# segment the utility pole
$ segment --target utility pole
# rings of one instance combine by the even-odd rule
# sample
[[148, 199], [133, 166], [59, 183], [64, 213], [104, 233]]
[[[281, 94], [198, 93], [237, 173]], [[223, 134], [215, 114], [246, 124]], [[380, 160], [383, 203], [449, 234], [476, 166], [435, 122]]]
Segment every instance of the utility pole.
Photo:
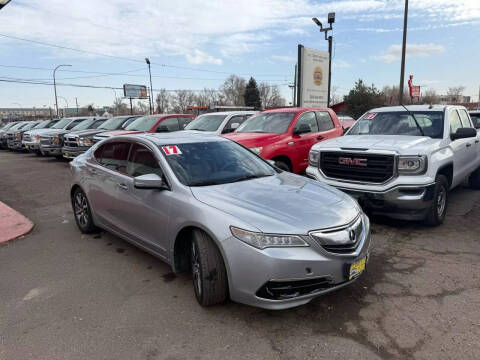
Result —
[[129, 98], [130, 102], [130, 115], [133, 115], [133, 111], [132, 98], [131, 97]]
[[402, 48], [401, 69], [400, 79], [399, 98], [399, 104], [403, 106], [403, 102], [404, 80], [405, 67], [406, 45], [407, 31], [408, 9], [408, 0], [405, 0], [404, 21], [403, 37]]
[[55, 98], [55, 102], [57, 118], [58, 118], [59, 114], [58, 103], [56, 87], [56, 82], [55, 75], [58, 68], [63, 67], [71, 66], [73, 65], [63, 64], [61, 65], [59, 65], [54, 69], [53, 74], [54, 86]]
[[153, 96], [152, 76], [151, 73], [151, 64], [149, 58], [145, 58], [145, 60], [148, 66], [149, 71], [150, 83], [150, 95], [151, 99], [150, 104], [150, 114], [152, 114], [154, 113], [154, 109], [152, 109], [153, 101], [154, 101]]
[[77, 97], [75, 98], [76, 104], [76, 113], [78, 117], [79, 109], [78, 102], [78, 98]]

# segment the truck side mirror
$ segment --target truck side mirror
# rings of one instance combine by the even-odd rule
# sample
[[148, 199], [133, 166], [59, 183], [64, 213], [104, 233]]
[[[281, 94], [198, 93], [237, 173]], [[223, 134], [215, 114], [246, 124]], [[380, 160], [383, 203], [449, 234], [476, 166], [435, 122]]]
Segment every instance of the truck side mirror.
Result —
[[475, 137], [477, 136], [477, 132], [476, 129], [472, 128], [458, 128], [457, 131], [450, 136], [451, 140], [454, 141], [460, 139], [470, 138]]

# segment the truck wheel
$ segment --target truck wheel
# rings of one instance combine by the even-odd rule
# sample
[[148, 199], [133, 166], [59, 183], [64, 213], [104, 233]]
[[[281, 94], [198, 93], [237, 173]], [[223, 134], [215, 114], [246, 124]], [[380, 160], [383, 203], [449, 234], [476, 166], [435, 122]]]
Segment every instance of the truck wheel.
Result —
[[435, 185], [433, 201], [425, 219], [425, 223], [430, 226], [437, 226], [443, 223], [446, 214], [448, 202], [448, 182], [445, 176], [441, 175], [438, 175], [435, 181]]
[[470, 175], [469, 180], [469, 186], [473, 189], [479, 190], [480, 188], [480, 168], [479, 168], [476, 170]]
[[202, 231], [198, 230], [194, 232], [191, 244], [191, 265], [194, 290], [196, 298], [200, 305], [205, 306], [209, 306], [222, 303], [228, 298], [228, 284], [226, 271], [222, 256], [210, 237]]
[[285, 162], [280, 160], [275, 160], [274, 163], [276, 167], [284, 171], [291, 172], [290, 166]]
[[37, 150], [36, 152], [35, 150], [36, 155], [40, 157], [43, 157], [43, 153], [42, 155], [41, 151]]
[[78, 187], [74, 192], [71, 199], [72, 203], [72, 207], [74, 212], [75, 221], [81, 232], [87, 234], [98, 231], [98, 228], [94, 224], [89, 203], [85, 193]]

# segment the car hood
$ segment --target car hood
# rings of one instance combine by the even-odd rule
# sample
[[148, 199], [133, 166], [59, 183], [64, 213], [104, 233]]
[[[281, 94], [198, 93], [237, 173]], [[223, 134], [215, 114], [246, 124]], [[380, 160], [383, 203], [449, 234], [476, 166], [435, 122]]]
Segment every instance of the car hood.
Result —
[[222, 135], [223, 137], [228, 138], [236, 142], [241, 144], [246, 147], [256, 147], [265, 146], [278, 141], [282, 139], [286, 134], [266, 133], [231, 133], [229, 134]]
[[70, 132], [69, 130], [61, 129], [49, 129], [50, 131], [42, 133], [39, 135], [46, 136], [44, 135], [53, 136], [62, 135], [66, 134]]
[[321, 150], [324, 148], [346, 148], [354, 150], [357, 149], [382, 150], [390, 150], [402, 154], [411, 155], [424, 154], [426, 150], [430, 151], [441, 146], [442, 139], [433, 139], [429, 137], [394, 135], [348, 135], [332, 139], [316, 144], [312, 147], [312, 150]]
[[96, 135], [100, 133], [106, 132], [106, 130], [98, 129], [86, 129], [88, 130], [83, 130], [71, 132], [68, 134], [80, 137], [88, 137]]
[[349, 223], [358, 215], [359, 210], [356, 204], [350, 197], [339, 191], [322, 183], [303, 177], [285, 172], [273, 176], [221, 185], [198, 187], [191, 187], [191, 191], [196, 199], [244, 221], [265, 233], [302, 234], [306, 234], [311, 230], [339, 226]]
[[63, 131], [63, 129], [39, 129], [35, 130], [30, 130], [29, 129], [28, 134], [36, 136], [37, 135], [43, 135], [51, 133], [54, 133], [58, 131]]

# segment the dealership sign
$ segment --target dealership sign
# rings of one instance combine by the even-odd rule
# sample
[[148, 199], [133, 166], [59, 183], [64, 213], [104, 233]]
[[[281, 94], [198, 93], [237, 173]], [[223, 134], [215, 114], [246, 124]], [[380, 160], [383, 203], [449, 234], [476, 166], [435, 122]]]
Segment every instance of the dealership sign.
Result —
[[123, 88], [124, 90], [124, 96], [127, 98], [136, 98], [143, 99], [148, 98], [147, 89], [147, 87], [143, 85], [124, 84]]
[[297, 106], [304, 107], [327, 107], [328, 103], [328, 85], [329, 63], [329, 57], [328, 52], [320, 51], [299, 45], [298, 48], [298, 61], [297, 84]]
[[409, 94], [411, 98], [420, 98], [420, 86], [417, 86], [413, 85], [413, 75], [410, 75], [409, 78], [408, 82], [409, 90]]

